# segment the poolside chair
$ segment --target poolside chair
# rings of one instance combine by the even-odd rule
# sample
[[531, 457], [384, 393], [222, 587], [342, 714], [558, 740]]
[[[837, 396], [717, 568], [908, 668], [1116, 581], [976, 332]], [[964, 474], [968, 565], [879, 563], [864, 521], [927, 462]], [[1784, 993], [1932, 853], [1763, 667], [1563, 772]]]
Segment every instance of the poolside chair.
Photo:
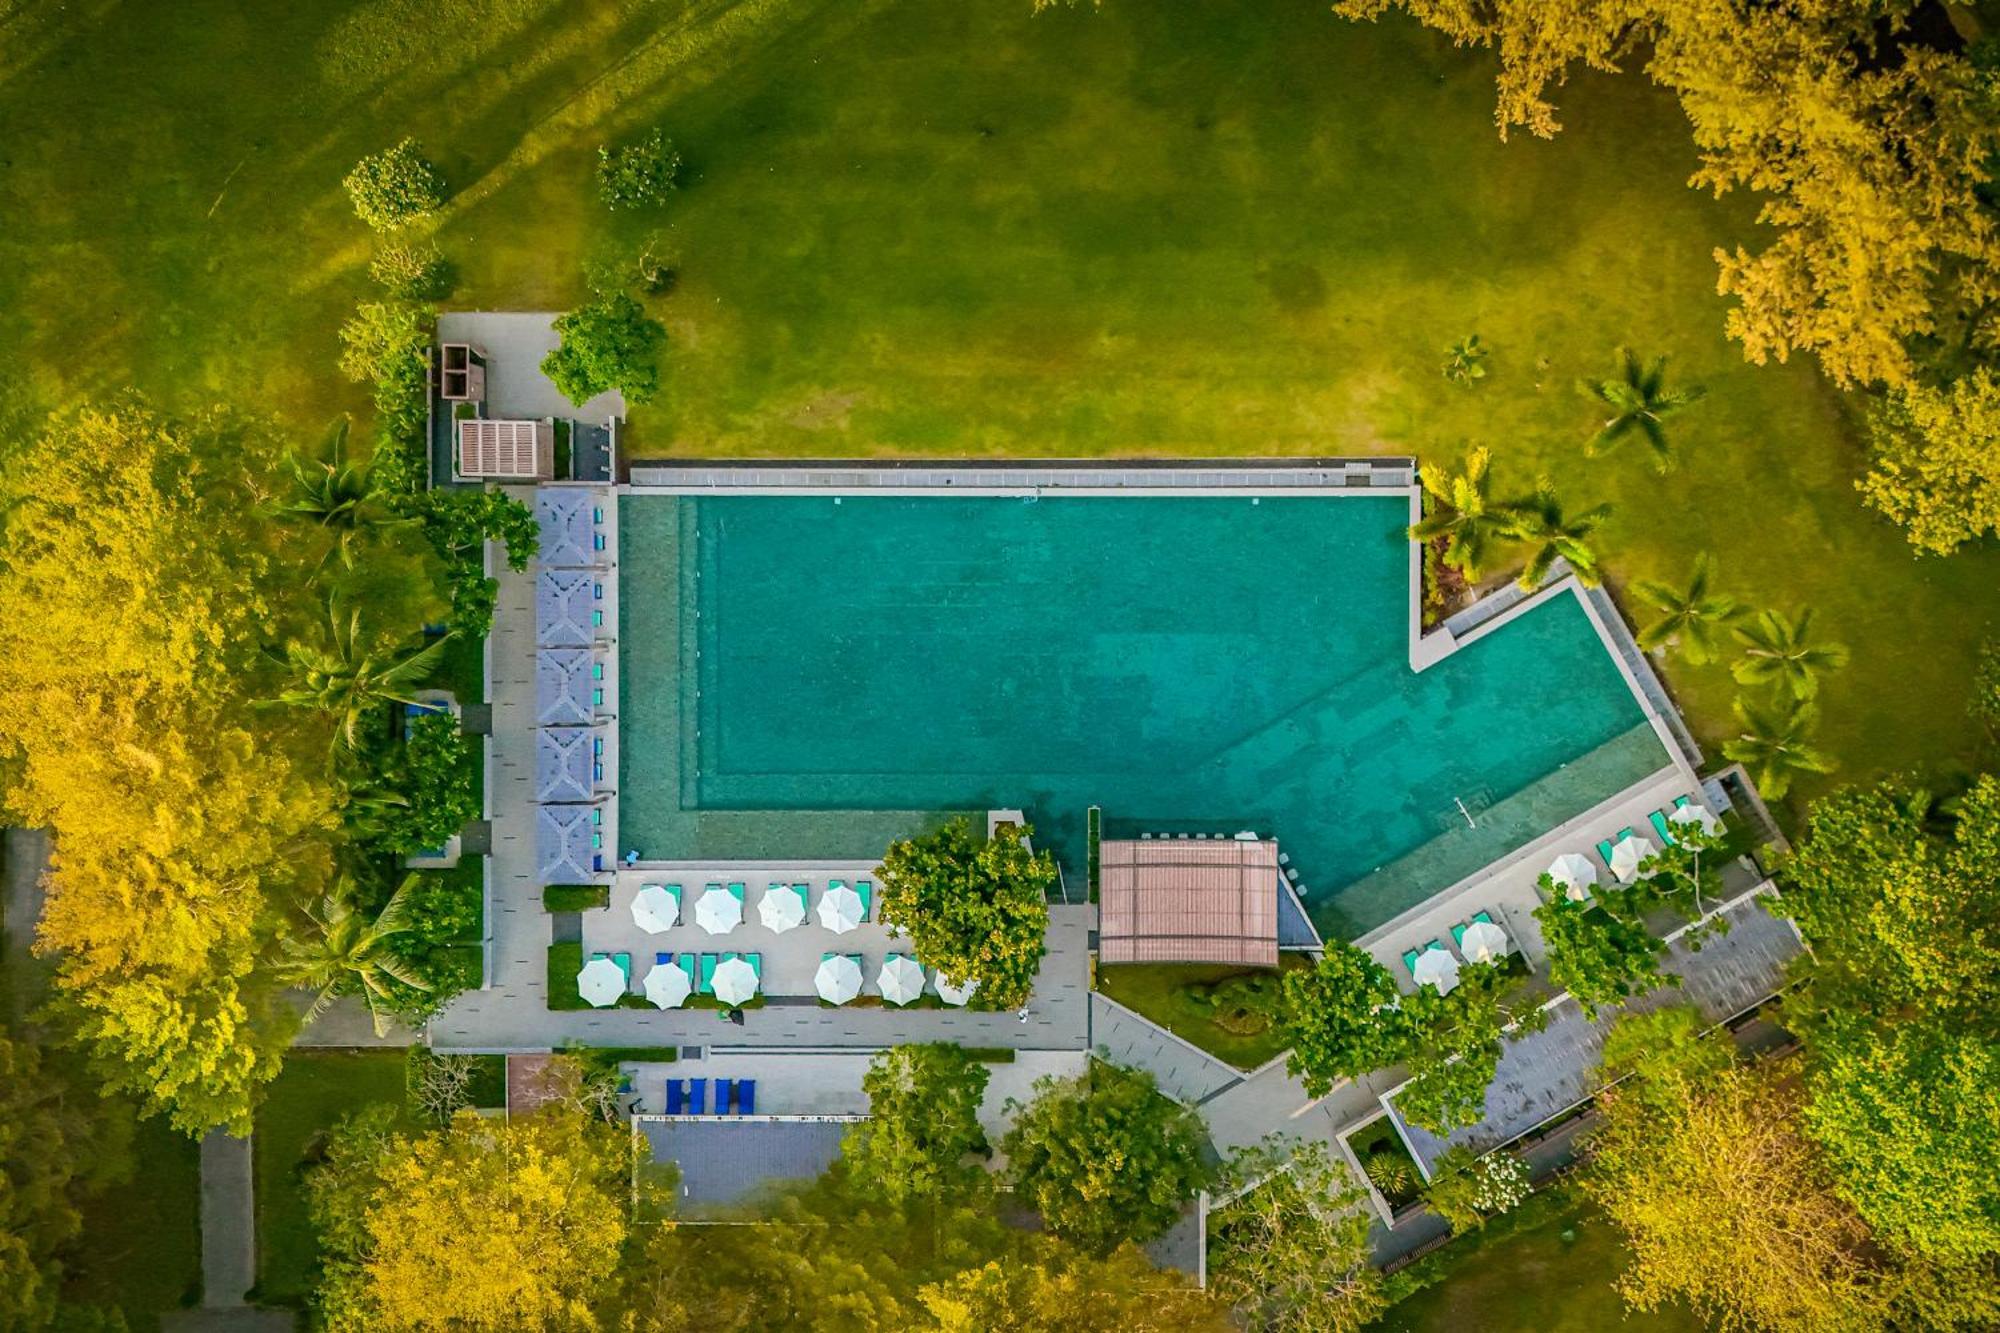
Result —
[[655, 967], [667, 966], [672, 964], [673, 960], [673, 954], [666, 952], [657, 952], [655, 955]]
[[696, 988], [698, 980], [698, 961], [695, 955], [690, 953], [679, 953], [672, 958], [673, 965], [680, 967], [687, 976], [691, 992]]
[[713, 882], [709, 882], [704, 885], [704, 892], [715, 891], [719, 891], [722, 887], [721, 883]]
[[1692, 798], [1686, 794], [1675, 798], [1673, 802], [1673, 807], [1677, 809], [1684, 808], [1692, 804]]
[[802, 906], [809, 910], [811, 906], [810, 885], [806, 883], [795, 883], [791, 887], [799, 896]]
[[1414, 974], [1414, 967], [1421, 953], [1420, 949], [1412, 948], [1403, 952], [1401, 957], [1406, 969]]
[[734, 1085], [731, 1079], [724, 1078], [715, 1079], [713, 1114], [720, 1116], [728, 1114]]
[[846, 882], [838, 879], [829, 879], [827, 886], [826, 892], [831, 893], [840, 889], [846, 886]]
[[666, 1105], [665, 1114], [669, 1116], [682, 1115], [685, 1104], [685, 1086], [681, 1080], [670, 1079], [665, 1082], [666, 1096]]
[[762, 959], [761, 952], [752, 952], [741, 955], [750, 965], [757, 980], [760, 993], [762, 989]]
[[755, 1079], [739, 1079], [736, 1084], [737, 1102], [737, 1114], [742, 1115], [750, 1115], [755, 1113]]
[[873, 920], [872, 909], [872, 883], [867, 880], [857, 880], [854, 886], [856, 892], [862, 903], [862, 921], [869, 921]]
[[1662, 811], [1656, 810], [1649, 813], [1648, 819], [1652, 827], [1662, 840], [1663, 846], [1670, 847], [1678, 844], [1671, 830], [1670, 822]]
[[718, 956], [713, 953], [702, 953], [699, 957], [699, 972], [696, 989], [699, 994], [712, 995], [714, 974], [719, 962]]
[[1634, 835], [1634, 829], [1627, 827], [1619, 832], [1613, 839], [1600, 841], [1596, 846], [1601, 859], [1608, 869], [1611, 863], [1613, 850], [1616, 844]]
[[734, 882], [727, 885], [727, 891], [740, 902], [745, 898], [745, 885], [740, 882]]
[[692, 1078], [690, 1082], [688, 1105], [688, 1113], [697, 1116], [706, 1114], [707, 1082], [706, 1078]]

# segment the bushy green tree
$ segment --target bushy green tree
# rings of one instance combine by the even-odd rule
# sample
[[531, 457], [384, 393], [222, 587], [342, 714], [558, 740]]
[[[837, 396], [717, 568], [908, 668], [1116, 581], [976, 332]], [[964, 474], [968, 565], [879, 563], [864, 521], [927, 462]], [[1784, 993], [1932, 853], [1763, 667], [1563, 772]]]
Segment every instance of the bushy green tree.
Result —
[[659, 386], [658, 355], [666, 339], [663, 325], [647, 316], [637, 301], [627, 294], [613, 292], [569, 312], [554, 321], [562, 343], [543, 360], [541, 370], [568, 400], [579, 406], [601, 393], [617, 389], [631, 402], [644, 403], [655, 397]]
[[914, 1198], [934, 1198], [965, 1193], [983, 1183], [987, 1173], [974, 1157], [988, 1147], [978, 1117], [990, 1071], [960, 1048], [943, 1042], [896, 1046], [876, 1054], [862, 1080], [870, 1101], [870, 1116], [847, 1132], [841, 1158], [857, 1189], [896, 1202]]
[[390, 853], [405, 854], [438, 849], [481, 812], [469, 764], [472, 749], [455, 714], [431, 711], [408, 719], [401, 748], [390, 752], [383, 781], [404, 799], [387, 818], [382, 845]]
[[1869, 417], [1874, 466], [1859, 486], [1868, 503], [1902, 526], [1911, 544], [1924, 552], [1947, 555], [2000, 529], [2000, 374], [1984, 365], [1940, 388], [1913, 382], [1878, 402]]
[[600, 196], [607, 207], [614, 209], [635, 209], [662, 204], [676, 186], [681, 162], [680, 155], [662, 130], [656, 128], [635, 143], [615, 148], [607, 145], [598, 148], [598, 176]]
[[1019, 1198], [1037, 1210], [1050, 1232], [1097, 1254], [1108, 1253], [1123, 1241], [1146, 1241], [1170, 1229], [1186, 1203], [1209, 1179], [1201, 1157], [1204, 1138], [1198, 1118], [1159, 1092], [1150, 1074], [1096, 1061], [1087, 1072], [1072, 1080], [1040, 1080], [1033, 1100], [1020, 1109], [1001, 1146], [1008, 1160], [1008, 1176]]
[[1431, 1181], [1425, 1192], [1426, 1202], [1446, 1223], [1454, 1234], [1481, 1229], [1491, 1217], [1508, 1212], [1525, 1200], [1530, 1190], [1526, 1165], [1518, 1157], [1503, 1151], [1478, 1158], [1463, 1146], [1453, 1146], [1442, 1155], [1433, 1169]]
[[1664, 942], [1638, 921], [1614, 914], [1602, 906], [1575, 902], [1559, 891], [1533, 913], [1542, 930], [1547, 955], [1550, 983], [1570, 993], [1588, 1017], [1595, 1017], [1600, 1006], [1618, 1003], [1664, 982], [1677, 985], [1677, 978], [1659, 973], [1659, 959], [1665, 948]]
[[1045, 852], [1031, 853], [1026, 844], [1030, 829], [1002, 823], [989, 840], [976, 840], [969, 822], [958, 818], [932, 832], [892, 844], [877, 872], [882, 886], [880, 918], [909, 937], [918, 960], [958, 982], [977, 981], [972, 1003], [989, 1008], [1012, 1008], [1027, 1001], [1044, 950], [1048, 916], [1047, 897], [1058, 881], [1054, 860]]
[[453, 268], [434, 244], [389, 243], [379, 247], [369, 264], [369, 277], [397, 301], [428, 302], [441, 300], [449, 294], [454, 284]]
[[1427, 468], [1423, 473], [1425, 515], [1407, 531], [1412, 540], [1427, 542], [1440, 538], [1446, 539], [1443, 562], [1473, 582], [1479, 579], [1490, 564], [1493, 548], [1506, 538], [1510, 522], [1506, 507], [1491, 500], [1489, 493], [1490, 450], [1478, 446], [1468, 453], [1463, 471], [1456, 476], [1442, 477]]
[[424, 156], [416, 139], [407, 137], [393, 147], [363, 158], [342, 181], [359, 219], [377, 231], [390, 231], [435, 212], [444, 202], [446, 194], [444, 178]]
[[1314, 968], [1287, 970], [1283, 975], [1283, 1021], [1292, 1047], [1287, 1058], [1288, 1072], [1300, 1079], [1310, 1096], [1323, 1096], [1339, 1079], [1356, 1076], [1403, 1059], [1409, 1047], [1408, 1027], [1398, 1006], [1400, 997], [1392, 976], [1368, 954], [1349, 943], [1330, 943]]
[[1502, 1054], [1501, 1033], [1511, 1021], [1527, 1032], [1547, 1022], [1539, 1008], [1523, 1016], [1510, 1013], [1502, 997], [1508, 981], [1500, 966], [1471, 962], [1461, 967], [1458, 984], [1446, 995], [1429, 986], [1420, 986], [1401, 1003], [1409, 1034], [1405, 1061], [1411, 1081], [1395, 1095], [1398, 1109], [1408, 1120], [1438, 1135], [1479, 1121], [1485, 1115], [1484, 1100]]
[[486, 576], [484, 564], [485, 542], [503, 542], [509, 568], [521, 573], [536, 553], [540, 533], [534, 515], [526, 505], [496, 489], [473, 490], [454, 488], [428, 490], [411, 502], [423, 520], [426, 535], [444, 564], [446, 589], [452, 605], [447, 624], [455, 632], [481, 639], [490, 629], [498, 582]]

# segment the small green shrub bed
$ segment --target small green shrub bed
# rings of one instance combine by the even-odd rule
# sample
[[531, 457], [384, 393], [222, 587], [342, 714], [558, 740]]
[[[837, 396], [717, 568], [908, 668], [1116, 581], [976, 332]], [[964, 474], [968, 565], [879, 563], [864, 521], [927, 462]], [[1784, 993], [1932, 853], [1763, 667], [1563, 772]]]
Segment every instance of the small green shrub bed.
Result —
[[544, 909], [551, 912], [582, 911], [608, 907], [609, 886], [579, 885], [554, 885], [544, 889]]
[[548, 949], [547, 972], [547, 1007], [552, 1010], [579, 1010], [591, 1007], [578, 992], [577, 977], [583, 966], [583, 947], [579, 941], [553, 943]]

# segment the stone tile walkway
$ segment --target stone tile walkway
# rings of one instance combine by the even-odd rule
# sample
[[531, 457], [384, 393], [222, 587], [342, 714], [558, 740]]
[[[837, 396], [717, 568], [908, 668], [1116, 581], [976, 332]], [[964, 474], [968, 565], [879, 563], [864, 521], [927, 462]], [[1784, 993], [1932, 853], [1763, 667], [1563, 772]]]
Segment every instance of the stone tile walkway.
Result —
[[1240, 1080], [1241, 1072], [1099, 992], [1090, 995], [1091, 1048], [1114, 1063], [1151, 1072], [1163, 1092], [1191, 1107], [1202, 1103]]

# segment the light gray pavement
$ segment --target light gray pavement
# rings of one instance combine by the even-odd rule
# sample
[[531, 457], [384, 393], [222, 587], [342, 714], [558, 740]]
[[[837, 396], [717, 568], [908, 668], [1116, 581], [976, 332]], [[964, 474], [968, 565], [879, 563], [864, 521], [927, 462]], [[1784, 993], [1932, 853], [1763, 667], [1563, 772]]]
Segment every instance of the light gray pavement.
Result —
[[1090, 994], [1091, 1048], [1113, 1063], [1149, 1071], [1163, 1092], [1189, 1106], [1198, 1105], [1241, 1080], [1241, 1072], [1101, 993]]
[[541, 361], [561, 344], [552, 324], [556, 316], [547, 312], [451, 311], [438, 316], [437, 341], [472, 343], [486, 358], [486, 416], [496, 419], [524, 419], [557, 418], [601, 422], [626, 414], [622, 395], [609, 391], [586, 401], [580, 408], [568, 402], [540, 370]]
[[[1052, 1050], [1085, 1050], [1089, 1038], [1088, 942], [1092, 909], [1081, 905], [1053, 906], [1042, 969], [1023, 1019], [1013, 1012], [822, 1007], [816, 999], [786, 1004], [780, 996], [744, 1013], [742, 1025], [727, 1023], [713, 1010], [602, 1009], [551, 1011], [547, 1006], [547, 959], [552, 919], [542, 906], [533, 828], [535, 712], [533, 574], [502, 570], [489, 652], [494, 730], [489, 742], [488, 807], [493, 829], [487, 921], [490, 960], [486, 988], [461, 995], [429, 1025], [432, 1044], [442, 1051], [542, 1051], [564, 1044], [831, 1047], [875, 1048], [899, 1042], [941, 1040], [967, 1045]], [[731, 937], [710, 937], [719, 951]], [[753, 912], [760, 882], [749, 896]]]
[[252, 1138], [236, 1137], [219, 1130], [208, 1133], [200, 1144], [201, 1194], [201, 1249], [205, 1308], [224, 1309], [244, 1306], [246, 1293], [256, 1281], [256, 1248]]

